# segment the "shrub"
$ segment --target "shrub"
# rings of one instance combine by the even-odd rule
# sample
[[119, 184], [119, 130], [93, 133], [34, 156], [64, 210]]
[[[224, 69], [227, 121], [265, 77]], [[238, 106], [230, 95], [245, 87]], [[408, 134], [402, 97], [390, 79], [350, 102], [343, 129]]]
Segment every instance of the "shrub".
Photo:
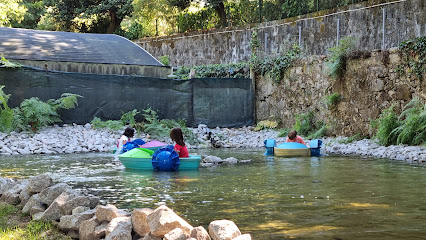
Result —
[[0, 85], [0, 132], [8, 132], [12, 131], [13, 113], [14, 115], [13, 109], [9, 108], [7, 103], [10, 96], [10, 94], [8, 94], [8, 95], [4, 93], [3, 88], [6, 86]]
[[342, 78], [346, 70], [346, 62], [349, 57], [355, 50], [356, 45], [356, 41], [355, 37], [347, 36], [339, 40], [339, 45], [328, 49], [329, 53], [327, 59], [328, 57], [328, 61], [326, 63], [330, 69], [328, 74], [334, 78]]
[[255, 127], [254, 131], [258, 131], [264, 129], [273, 129], [278, 127], [278, 122], [269, 120], [264, 120], [259, 122], [258, 122], [256, 127]]
[[296, 115], [296, 122], [294, 126], [293, 125], [293, 129], [297, 131], [299, 135], [307, 136], [307, 138], [319, 138], [325, 135], [325, 134], [329, 127], [327, 125], [320, 121], [314, 121], [314, 115], [313, 111], [308, 113], [300, 114], [301, 115]]
[[163, 65], [168, 66], [169, 66], [170, 62], [169, 57], [168, 55], [163, 55], [165, 56], [161, 56], [159, 60]]
[[419, 145], [426, 142], [426, 104], [422, 103], [418, 98], [414, 98], [405, 106], [403, 111], [400, 115], [398, 119], [401, 125], [395, 128], [391, 133], [391, 135], [396, 135], [397, 139], [396, 144], [402, 144]]
[[399, 48], [403, 56], [402, 57], [403, 62], [397, 67], [397, 72], [404, 73], [415, 74], [416, 77], [421, 80], [426, 71], [426, 36], [416, 38], [399, 43]]
[[122, 122], [123, 121], [113, 120], [103, 121], [99, 118], [98, 117], [94, 117], [94, 119], [90, 122], [92, 126], [94, 129], [107, 128], [114, 130], [119, 130], [123, 128], [124, 126]]
[[370, 127], [375, 130], [376, 130], [376, 132], [374, 136], [378, 139], [379, 143], [383, 145], [388, 146], [396, 143], [396, 141], [397, 137], [393, 134], [392, 135], [393, 130], [400, 126], [400, 122], [398, 120], [397, 116], [394, 111], [395, 104], [394, 106], [393, 104], [390, 108], [386, 109], [382, 112], [378, 118], [370, 123]]

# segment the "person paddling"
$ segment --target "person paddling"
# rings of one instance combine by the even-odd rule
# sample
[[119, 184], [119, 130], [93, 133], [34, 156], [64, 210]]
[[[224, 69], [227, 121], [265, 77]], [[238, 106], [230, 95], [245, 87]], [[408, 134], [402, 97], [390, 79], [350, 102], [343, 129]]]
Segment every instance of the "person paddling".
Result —
[[291, 130], [288, 134], [288, 136], [286, 140], [286, 142], [295, 142], [300, 143], [306, 145], [306, 144], [303, 139], [303, 138], [297, 135], [297, 131], [295, 130]]

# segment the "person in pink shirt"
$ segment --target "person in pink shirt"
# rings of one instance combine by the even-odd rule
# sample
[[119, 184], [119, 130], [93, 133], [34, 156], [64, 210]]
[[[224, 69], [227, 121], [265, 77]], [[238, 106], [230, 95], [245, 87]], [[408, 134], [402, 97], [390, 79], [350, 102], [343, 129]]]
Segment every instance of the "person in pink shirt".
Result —
[[295, 142], [300, 143], [306, 145], [302, 137], [301, 137], [297, 135], [297, 131], [293, 130], [291, 130], [288, 134], [288, 136], [286, 140], [286, 142]]

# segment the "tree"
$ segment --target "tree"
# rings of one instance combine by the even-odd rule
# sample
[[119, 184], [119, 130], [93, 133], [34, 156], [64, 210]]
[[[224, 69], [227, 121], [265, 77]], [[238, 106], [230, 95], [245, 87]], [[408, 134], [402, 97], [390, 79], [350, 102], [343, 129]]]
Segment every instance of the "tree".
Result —
[[20, 4], [21, 0], [0, 0], [0, 26], [10, 26], [11, 21], [15, 21], [18, 22], [22, 20], [24, 15], [26, 11], [26, 9], [24, 6], [20, 6]]
[[227, 19], [224, 2], [226, 2], [226, 0], [207, 0], [208, 5], [212, 7], [214, 9], [220, 20], [219, 22], [221, 27], [227, 27]]

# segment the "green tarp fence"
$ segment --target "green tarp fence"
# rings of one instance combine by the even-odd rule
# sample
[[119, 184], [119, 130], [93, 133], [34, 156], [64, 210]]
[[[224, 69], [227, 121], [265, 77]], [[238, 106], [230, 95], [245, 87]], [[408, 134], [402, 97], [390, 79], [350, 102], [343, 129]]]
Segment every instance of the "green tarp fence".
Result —
[[[123, 113], [136, 109], [140, 111], [150, 108], [156, 111], [161, 119], [186, 119], [189, 126], [196, 126], [200, 124], [205, 124], [210, 127], [237, 127], [250, 125], [254, 124], [254, 93], [251, 79], [235, 79], [211, 78], [180, 80], [133, 76], [86, 74], [65, 72], [49, 71], [28, 67], [24, 67], [12, 69], [1, 67], [0, 72], [0, 85], [5, 85], [4, 92], [11, 95], [8, 103], [9, 107], [16, 107], [25, 99], [37, 97], [43, 101], [59, 98], [62, 93], [72, 93], [81, 95], [76, 108], [62, 111], [61, 118], [64, 123], [84, 124], [90, 122], [95, 116], [105, 120], [118, 120]], [[138, 116], [137, 121], [143, 120], [142, 116]]]

